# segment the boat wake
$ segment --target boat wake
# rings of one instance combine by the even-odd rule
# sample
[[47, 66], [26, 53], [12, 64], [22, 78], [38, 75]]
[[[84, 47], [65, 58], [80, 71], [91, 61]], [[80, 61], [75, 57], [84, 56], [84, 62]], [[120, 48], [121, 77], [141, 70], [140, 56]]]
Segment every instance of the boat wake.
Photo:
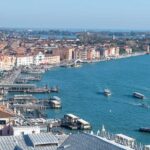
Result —
[[131, 105], [140, 107], [149, 109], [150, 107], [150, 105], [142, 103], [127, 103]]

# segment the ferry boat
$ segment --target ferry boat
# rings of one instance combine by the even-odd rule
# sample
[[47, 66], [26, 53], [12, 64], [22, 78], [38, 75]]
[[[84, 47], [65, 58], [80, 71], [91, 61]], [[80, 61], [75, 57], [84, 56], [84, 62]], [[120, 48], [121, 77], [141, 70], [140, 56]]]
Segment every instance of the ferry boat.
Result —
[[80, 118], [79, 117], [72, 114], [68, 114], [64, 115], [64, 118], [62, 118], [61, 126], [64, 127], [74, 130], [90, 130], [92, 128], [89, 122], [86, 121]]
[[61, 101], [57, 100], [50, 100], [50, 104], [51, 108], [55, 109], [59, 109], [63, 106], [61, 106]]
[[146, 97], [142, 94], [137, 92], [134, 92], [133, 95], [133, 97], [140, 99], [144, 99]]
[[104, 95], [107, 96], [111, 96], [111, 91], [108, 89], [104, 89]]

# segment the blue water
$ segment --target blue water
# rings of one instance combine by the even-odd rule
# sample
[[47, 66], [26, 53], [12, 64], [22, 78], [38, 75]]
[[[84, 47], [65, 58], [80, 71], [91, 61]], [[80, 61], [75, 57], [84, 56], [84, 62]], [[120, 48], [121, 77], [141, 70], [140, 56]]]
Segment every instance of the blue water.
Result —
[[[64, 114], [68, 113], [72, 113], [79, 116], [84, 119], [88, 121], [92, 124], [93, 130], [96, 131], [104, 124], [106, 129], [107, 130], [113, 133], [122, 133], [135, 138], [139, 141], [145, 144], [150, 144], [150, 134], [142, 133], [135, 131], [140, 127], [150, 127], [150, 109], [144, 108], [139, 106], [142, 102], [150, 106], [150, 56], [146, 55], [142, 56], [110, 61], [97, 63], [93, 64], [86, 64], [79, 68], [56, 68], [44, 74], [42, 81], [37, 84], [42, 85], [48, 84], [50, 86], [55, 85], [59, 85], [61, 91], [57, 95], [61, 97], [63, 106], [62, 110], [48, 110], [49, 117], [54, 118], [61, 118]], [[131, 96], [133, 91], [138, 91], [142, 93], [147, 97], [145, 101], [135, 99]], [[108, 98], [97, 92], [102, 92], [104, 88], [109, 88], [112, 92], [112, 96]]]

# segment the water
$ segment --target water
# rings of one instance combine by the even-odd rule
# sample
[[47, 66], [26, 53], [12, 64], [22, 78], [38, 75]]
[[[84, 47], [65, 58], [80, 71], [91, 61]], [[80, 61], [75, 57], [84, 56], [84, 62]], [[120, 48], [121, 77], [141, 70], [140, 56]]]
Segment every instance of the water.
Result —
[[[141, 102], [147, 104], [145, 105], [150, 105], [150, 56], [146, 55], [142, 56], [124, 59], [118, 60], [114, 60], [106, 62], [102, 62], [93, 64], [86, 64], [79, 68], [56, 68], [44, 74], [42, 81], [37, 84], [42, 85], [48, 84], [50, 86], [55, 85], [59, 85], [61, 89], [60, 93], [56, 95], [61, 96], [63, 106], [62, 110], [48, 110], [48, 115], [53, 118], [57, 118], [63, 117], [64, 114], [68, 113], [72, 113], [79, 116], [84, 119], [88, 121], [92, 124], [93, 130], [96, 131], [104, 124], [106, 129], [107, 130], [113, 133], [122, 133], [135, 138], [139, 141], [145, 144], [150, 144], [150, 134], [142, 133], [138, 132], [139, 127], [150, 127], [150, 109], [140, 107]], [[137, 91], [143, 93], [147, 97], [145, 101], [135, 99], [131, 96], [133, 91]], [[108, 98], [97, 92], [102, 92], [104, 88], [109, 88], [112, 92], [112, 96]]]
[[49, 39], [47, 38], [54, 39], [61, 39], [59, 40], [64, 39], [76, 39], [77, 38], [76, 35], [41, 35], [40, 33], [40, 38], [45, 39]]

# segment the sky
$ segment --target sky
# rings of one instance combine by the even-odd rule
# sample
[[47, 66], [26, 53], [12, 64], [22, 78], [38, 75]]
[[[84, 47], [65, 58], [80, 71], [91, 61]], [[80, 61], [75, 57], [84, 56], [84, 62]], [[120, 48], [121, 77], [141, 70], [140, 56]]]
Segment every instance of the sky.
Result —
[[0, 27], [23, 28], [33, 28], [64, 29], [89, 29], [110, 30], [150, 30], [150, 9], [149, 11], [150, 4], [150, 0], [0, 0]]

